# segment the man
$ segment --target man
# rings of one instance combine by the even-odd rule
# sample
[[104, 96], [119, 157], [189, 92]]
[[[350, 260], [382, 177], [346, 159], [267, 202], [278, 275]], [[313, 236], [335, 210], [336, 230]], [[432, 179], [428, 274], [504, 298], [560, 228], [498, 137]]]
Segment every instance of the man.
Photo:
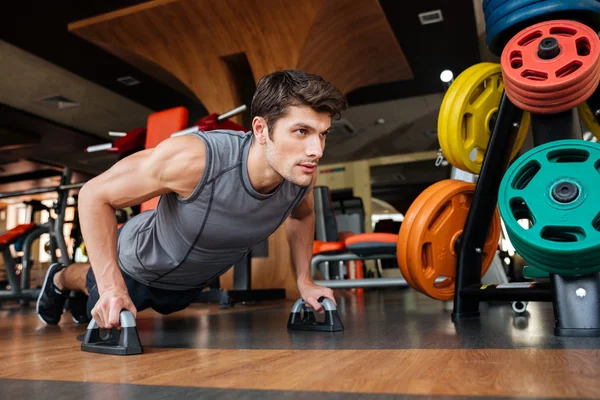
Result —
[[[313, 188], [316, 181], [316, 167], [323, 153], [332, 118], [339, 116], [346, 107], [344, 96], [332, 85], [318, 76], [295, 70], [287, 70], [265, 76], [258, 83], [252, 103], [252, 132], [214, 131], [186, 135], [165, 140], [153, 149], [143, 150], [120, 161], [107, 171], [86, 183], [79, 193], [79, 216], [90, 264], [52, 265], [48, 270], [37, 304], [38, 317], [46, 324], [58, 324], [70, 290], [80, 291], [88, 295], [87, 304], [77, 304], [77, 297], [71, 299], [71, 310], [86, 308], [86, 312], [72, 312], [77, 323], [93, 317], [101, 328], [118, 327], [120, 310], [127, 309], [134, 314], [149, 307], [164, 315], [186, 308], [212, 279], [221, 275], [249, 252], [252, 247], [268, 237], [287, 219], [286, 232], [297, 273], [297, 284], [303, 299], [318, 311], [320, 297], [327, 297], [335, 301], [332, 290], [313, 284], [310, 269], [314, 233]], [[117, 232], [115, 210], [141, 203], [161, 195], [157, 208], [135, 216]]]

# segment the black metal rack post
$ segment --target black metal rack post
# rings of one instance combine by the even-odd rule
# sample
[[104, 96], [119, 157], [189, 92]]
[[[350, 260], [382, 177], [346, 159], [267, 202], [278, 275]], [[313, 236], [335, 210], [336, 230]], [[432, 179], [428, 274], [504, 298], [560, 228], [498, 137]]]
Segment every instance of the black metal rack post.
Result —
[[467, 218], [460, 242], [456, 275], [454, 306], [452, 318], [474, 317], [479, 315], [479, 298], [472, 296], [466, 297], [462, 295], [464, 289], [475, 285], [479, 286], [481, 281], [482, 253], [496, 207], [500, 183], [510, 161], [510, 156], [524, 112], [511, 103], [505, 93], [502, 97], [495, 125], [493, 128]]

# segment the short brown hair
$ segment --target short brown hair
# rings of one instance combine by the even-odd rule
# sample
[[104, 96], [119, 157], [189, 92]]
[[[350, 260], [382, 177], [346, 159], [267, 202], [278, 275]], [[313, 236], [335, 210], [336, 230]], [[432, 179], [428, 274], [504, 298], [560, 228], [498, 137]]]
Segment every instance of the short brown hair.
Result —
[[333, 85], [319, 76], [298, 70], [289, 69], [263, 76], [259, 81], [252, 101], [251, 110], [252, 119], [258, 115], [266, 120], [270, 136], [276, 121], [285, 113], [287, 107], [303, 105], [309, 106], [317, 112], [326, 112], [334, 119], [341, 118], [341, 112], [347, 108], [347, 103], [344, 95]]

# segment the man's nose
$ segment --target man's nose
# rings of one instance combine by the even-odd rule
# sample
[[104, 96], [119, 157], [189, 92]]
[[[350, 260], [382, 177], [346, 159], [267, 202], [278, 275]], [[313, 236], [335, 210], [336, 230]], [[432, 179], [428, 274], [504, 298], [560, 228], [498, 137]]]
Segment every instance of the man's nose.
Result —
[[308, 145], [306, 149], [306, 155], [311, 158], [316, 158], [318, 159], [322, 157], [323, 153], [323, 146], [322, 142], [319, 137], [320, 136], [315, 136], [310, 138]]

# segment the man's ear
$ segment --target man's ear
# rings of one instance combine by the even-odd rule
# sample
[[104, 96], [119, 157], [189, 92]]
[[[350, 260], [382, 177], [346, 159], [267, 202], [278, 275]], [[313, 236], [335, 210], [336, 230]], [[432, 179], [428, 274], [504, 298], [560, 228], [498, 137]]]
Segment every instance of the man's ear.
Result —
[[268, 127], [266, 122], [264, 118], [258, 116], [253, 118], [252, 125], [254, 134], [256, 139], [258, 143], [262, 145], [266, 144], [268, 135]]

